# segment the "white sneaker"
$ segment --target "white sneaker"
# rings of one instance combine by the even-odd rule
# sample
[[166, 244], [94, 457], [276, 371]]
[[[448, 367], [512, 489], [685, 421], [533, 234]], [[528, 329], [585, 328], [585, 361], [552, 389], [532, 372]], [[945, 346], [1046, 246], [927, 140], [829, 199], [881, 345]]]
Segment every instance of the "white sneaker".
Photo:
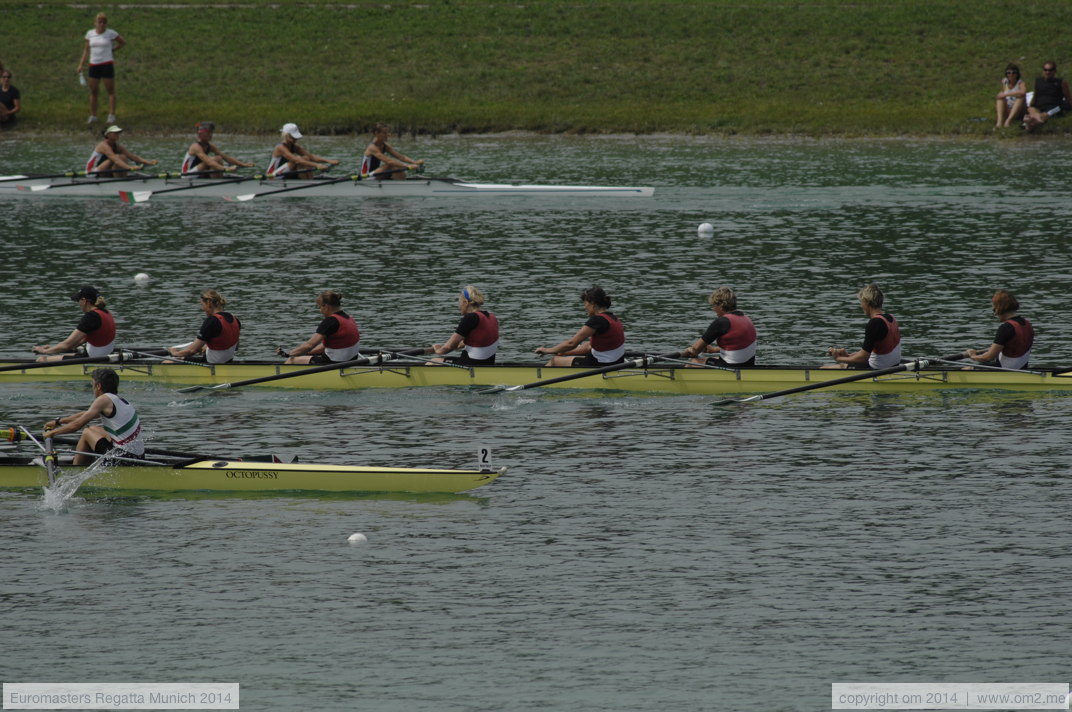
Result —
[[107, 123], [112, 124], [116, 122], [117, 120], [115, 115], [113, 114], [109, 114], [107, 118]]
[[98, 118], [94, 115], [90, 115], [86, 123], [88, 124], [86, 125], [91, 125], [96, 122], [97, 122]]

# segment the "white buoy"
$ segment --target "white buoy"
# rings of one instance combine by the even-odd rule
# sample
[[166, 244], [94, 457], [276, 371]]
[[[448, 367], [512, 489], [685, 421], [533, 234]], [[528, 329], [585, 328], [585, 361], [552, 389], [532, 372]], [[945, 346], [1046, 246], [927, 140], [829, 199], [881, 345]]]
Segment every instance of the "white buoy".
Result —
[[348, 538], [348, 542], [355, 545], [365, 543], [367, 542], [367, 537], [363, 533], [358, 532], [351, 534]]
[[707, 235], [712, 235], [714, 232], [714, 228], [712, 224], [706, 222], [699, 225], [698, 230], [698, 234], [702, 236]]
[[144, 272], [138, 272], [134, 277], [134, 282], [139, 285], [147, 284], [151, 280], [150, 275]]

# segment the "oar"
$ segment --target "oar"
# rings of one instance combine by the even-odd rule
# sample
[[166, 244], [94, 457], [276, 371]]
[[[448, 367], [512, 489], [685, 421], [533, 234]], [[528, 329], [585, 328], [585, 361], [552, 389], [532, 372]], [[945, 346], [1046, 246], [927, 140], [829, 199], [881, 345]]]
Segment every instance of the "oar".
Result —
[[[169, 457], [178, 459], [189, 460], [199, 459], [200, 460], [225, 460], [230, 458], [202, 454], [150, 448], [146, 447], [144, 452], [149, 455]], [[54, 438], [56, 442], [64, 444], [77, 444], [80, 438], [76, 436], [69, 436], [61, 435]], [[0, 429], [0, 438], [5, 437], [6, 430]], [[100, 454], [90, 453], [85, 453], [94, 455], [100, 458]], [[18, 439], [26, 439], [25, 435]]]
[[16, 425], [16, 429], [21, 432], [17, 433], [10, 431], [0, 431], [0, 436], [4, 436], [13, 441], [28, 439], [32, 441], [44, 454], [44, 463], [49, 480], [49, 486], [54, 485], [57, 473], [56, 454], [51, 437], [44, 439], [44, 445], [36, 439], [29, 430], [20, 425]]
[[95, 363], [118, 362], [122, 360], [121, 354], [117, 353], [113, 353], [106, 356], [94, 357], [81, 357], [56, 361], [36, 362], [38, 361], [0, 366], [0, 372], [4, 371], [23, 370], [54, 367], [64, 365], [69, 365]]
[[477, 391], [482, 394], [519, 391], [573, 380], [629, 368], [643, 368], [661, 359], [672, 359], [680, 356], [680, 352], [674, 352], [669, 354], [658, 356], [647, 356], [593, 369], [516, 386], [497, 386], [493, 388]]
[[[334, 179], [324, 180], [311, 180], [302, 185], [263, 192], [231, 196], [225, 196], [224, 199], [231, 202], [245, 202], [261, 196], [268, 196], [283, 193], [302, 190], [349, 181], [355, 182], [375, 179], [370, 175], [363, 175], [356, 174], [348, 176]], [[386, 175], [390, 173], [396, 173], [408, 169], [395, 169], [397, 170], [379, 174], [380, 175]]]
[[[23, 185], [17, 185], [16, 188], [21, 191], [25, 191], [38, 192], [48, 190], [60, 190], [73, 187], [80, 187], [88, 185], [102, 185], [112, 183], [144, 179], [152, 177], [145, 174], [135, 174], [122, 177], [99, 180], [75, 182], [57, 185], [35, 185], [31, 186]], [[105, 175], [114, 172], [105, 172], [97, 174], [88, 174], [91, 175]]]
[[69, 177], [67, 178], [86, 176], [86, 171], [82, 171], [68, 171], [63, 173], [38, 175], [34, 174], [0, 178], [0, 182], [9, 182]]
[[183, 186], [154, 191], [118, 191], [118, 197], [122, 202], [130, 204], [148, 201], [154, 195], [200, 189], [219, 185], [223, 183], [231, 184], [245, 182], [262, 178], [262, 176], [236, 176], [208, 180], [187, 186]]
[[786, 395], [839, 385], [906, 371], [918, 371], [938, 361], [952, 361], [964, 358], [964, 354], [954, 354], [931, 360], [919, 359], [885, 369], [869, 370], [854, 375], [828, 381], [815, 382], [801, 386], [765, 394], [757, 395], [741, 399], [725, 399], [717, 402], [713, 405], [719, 406], [731, 404], [759, 401]]
[[44, 442], [45, 451], [44, 460], [50, 488], [54, 486], [57, 476], [57, 454], [54, 447], [52, 437], [45, 437]]
[[353, 366], [364, 366], [381, 364], [393, 360], [396, 356], [421, 354], [425, 350], [421, 348], [403, 352], [393, 355], [382, 355], [371, 357], [363, 357], [349, 361], [321, 365], [295, 371], [211, 386], [197, 385], [187, 387], [177, 390], [181, 393], [187, 393], [205, 390], [211, 391], [228, 389], [285, 379], [299, 377], [332, 370], [339, 370]]

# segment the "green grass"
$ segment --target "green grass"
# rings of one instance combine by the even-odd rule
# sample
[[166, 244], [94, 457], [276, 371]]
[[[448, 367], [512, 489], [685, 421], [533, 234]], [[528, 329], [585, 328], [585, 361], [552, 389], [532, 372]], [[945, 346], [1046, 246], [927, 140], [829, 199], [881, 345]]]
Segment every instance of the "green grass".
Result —
[[[1030, 82], [1045, 59], [1055, 59], [1067, 77], [1072, 57], [1064, 56], [1072, 20], [1072, 3], [1014, 0], [843, 2], [747, 0], [733, 2], [533, 0], [524, 3], [489, 0], [432, 0], [411, 3], [277, 0], [217, 6], [206, 0], [86, 8], [57, 3], [33, 4], [0, 0], [5, 36], [0, 59], [14, 70], [24, 103], [23, 129], [48, 131], [81, 130], [87, 111], [86, 93], [74, 76], [84, 34], [99, 8], [129, 43], [117, 56], [120, 119], [142, 130], [184, 131], [201, 118], [212, 118], [231, 132], [271, 132], [294, 120], [308, 133], [362, 133], [382, 119], [405, 131], [677, 132], [707, 134], [907, 135], [982, 135], [992, 133], [993, 98], [1006, 61], [1018, 61]], [[1051, 132], [1072, 131], [1072, 121], [1059, 121], [1047, 128]]]

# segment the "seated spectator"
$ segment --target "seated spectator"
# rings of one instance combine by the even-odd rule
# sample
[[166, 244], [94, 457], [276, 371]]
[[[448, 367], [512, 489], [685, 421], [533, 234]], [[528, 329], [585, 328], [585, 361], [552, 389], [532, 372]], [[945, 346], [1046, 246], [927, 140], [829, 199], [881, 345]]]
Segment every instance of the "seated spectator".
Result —
[[996, 128], [1009, 127], [1024, 114], [1026, 104], [1025, 96], [1027, 92], [1025, 84], [1021, 77], [1020, 71], [1017, 65], [1013, 63], [1008, 63], [1005, 70], [1005, 76], [1002, 80], [1002, 90], [996, 94]]
[[1044, 63], [1042, 76], [1036, 79], [1034, 94], [1023, 123], [1024, 127], [1029, 131], [1047, 122], [1050, 118], [1072, 110], [1072, 97], [1067, 80], [1056, 76], [1056, 62], [1050, 61]]
[[0, 123], [10, 125], [14, 123], [16, 119], [16, 115], [21, 109], [21, 95], [18, 89], [11, 84], [11, 80], [12, 74], [10, 70], [3, 69], [0, 65]]

